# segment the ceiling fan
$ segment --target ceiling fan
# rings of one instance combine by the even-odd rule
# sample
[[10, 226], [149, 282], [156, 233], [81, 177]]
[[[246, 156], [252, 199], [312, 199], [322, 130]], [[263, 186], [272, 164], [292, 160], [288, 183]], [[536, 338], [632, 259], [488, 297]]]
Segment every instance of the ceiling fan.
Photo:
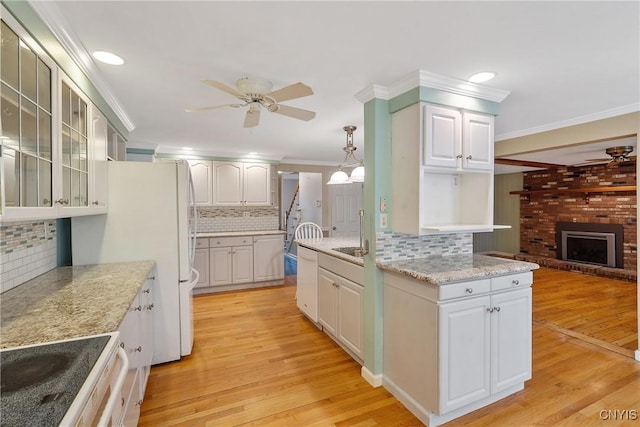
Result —
[[272, 91], [272, 83], [266, 80], [246, 77], [236, 81], [236, 89], [218, 81], [203, 79], [203, 83], [235, 96], [243, 102], [213, 106], [187, 109], [186, 112], [193, 112], [217, 109], [226, 107], [239, 108], [247, 106], [249, 107], [245, 116], [244, 124], [245, 128], [257, 126], [259, 122], [260, 113], [263, 108], [270, 112], [276, 113], [302, 120], [308, 121], [314, 118], [317, 113], [306, 110], [281, 104], [281, 102], [311, 95], [313, 91], [310, 87], [300, 82]]
[[605, 150], [606, 154], [610, 156], [606, 158], [590, 159], [583, 163], [576, 165], [577, 166], [581, 166], [591, 164], [602, 163], [608, 161], [605, 167], [611, 167], [619, 165], [624, 162], [632, 162], [636, 160], [636, 156], [629, 156], [630, 153], [633, 152], [634, 148], [633, 146], [616, 146], [614, 147], [610, 147]]

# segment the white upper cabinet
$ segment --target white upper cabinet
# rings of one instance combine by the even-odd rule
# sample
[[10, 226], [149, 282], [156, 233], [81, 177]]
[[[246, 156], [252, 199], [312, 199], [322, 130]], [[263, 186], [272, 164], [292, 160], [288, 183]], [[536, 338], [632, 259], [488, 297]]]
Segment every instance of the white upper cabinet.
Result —
[[493, 231], [493, 220], [493, 117], [422, 103], [418, 103], [393, 113], [391, 122], [392, 134], [392, 204], [394, 211], [391, 226], [393, 232], [415, 234]]
[[192, 176], [194, 186], [195, 198], [195, 205], [208, 206], [213, 204], [212, 192], [213, 163], [212, 161], [202, 160], [188, 160]]
[[493, 170], [493, 117], [441, 107], [430, 105], [424, 105], [422, 130], [424, 141], [424, 166], [442, 167], [460, 170]]
[[463, 123], [462, 138], [462, 164], [464, 169], [486, 170], [493, 171], [494, 167], [494, 118], [490, 116], [464, 112], [462, 116]]
[[213, 206], [267, 206], [271, 205], [271, 193], [270, 189], [271, 179], [271, 169], [269, 164], [215, 161], [213, 163]]
[[93, 108], [89, 99], [55, 64], [44, 51], [10, 15], [6, 14], [2, 18], [1, 81], [0, 98], [2, 145], [0, 175], [0, 186], [2, 220], [42, 219], [106, 213], [106, 120], [97, 109]]

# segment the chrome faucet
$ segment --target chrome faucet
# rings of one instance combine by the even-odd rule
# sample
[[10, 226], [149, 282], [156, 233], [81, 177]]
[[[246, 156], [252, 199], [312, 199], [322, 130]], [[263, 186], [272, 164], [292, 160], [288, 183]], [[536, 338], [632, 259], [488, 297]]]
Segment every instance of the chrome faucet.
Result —
[[368, 254], [369, 250], [368, 249], [368, 239], [363, 242], [364, 228], [363, 219], [364, 215], [364, 211], [363, 209], [359, 209], [358, 214], [359, 212], [359, 250], [358, 248], [359, 255], [357, 256], [362, 256]]

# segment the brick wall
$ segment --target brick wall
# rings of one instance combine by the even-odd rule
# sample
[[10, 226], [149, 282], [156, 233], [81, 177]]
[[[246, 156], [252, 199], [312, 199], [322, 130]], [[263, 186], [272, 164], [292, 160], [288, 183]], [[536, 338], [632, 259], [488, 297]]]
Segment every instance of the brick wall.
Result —
[[[632, 192], [616, 192], [590, 193], [587, 199], [583, 193], [556, 194], [552, 192], [529, 195], [528, 201], [526, 196], [521, 196], [520, 207], [521, 237], [521, 253], [552, 258], [557, 258], [556, 235], [556, 221], [566, 222], [622, 224], [624, 229], [624, 269], [637, 270], [637, 200], [635, 191]], [[608, 169], [605, 165], [597, 165], [544, 170], [524, 173], [523, 188], [527, 190], [556, 189], [568, 189], [614, 185], [636, 185], [635, 163], [628, 162]]]

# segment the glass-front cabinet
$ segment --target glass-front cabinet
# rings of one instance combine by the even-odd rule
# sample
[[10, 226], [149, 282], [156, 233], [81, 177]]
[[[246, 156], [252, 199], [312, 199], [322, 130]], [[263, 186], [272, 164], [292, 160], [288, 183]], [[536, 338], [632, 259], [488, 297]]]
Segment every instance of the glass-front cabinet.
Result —
[[[37, 219], [101, 213], [106, 212], [106, 198], [102, 196], [105, 192], [106, 176], [101, 175], [96, 182], [94, 168], [107, 160], [106, 129], [94, 137], [96, 124], [90, 125], [90, 118], [97, 115], [96, 108], [72, 80], [66, 76], [22, 27], [2, 8], [0, 67], [0, 219]], [[96, 196], [96, 188], [101, 195]]]
[[1, 122], [2, 163], [4, 187], [3, 201], [6, 208], [20, 207], [35, 208], [52, 208], [53, 181], [52, 118], [52, 74], [53, 64], [46, 56], [41, 55], [15, 32], [3, 21], [1, 31], [0, 67], [1, 71]]

